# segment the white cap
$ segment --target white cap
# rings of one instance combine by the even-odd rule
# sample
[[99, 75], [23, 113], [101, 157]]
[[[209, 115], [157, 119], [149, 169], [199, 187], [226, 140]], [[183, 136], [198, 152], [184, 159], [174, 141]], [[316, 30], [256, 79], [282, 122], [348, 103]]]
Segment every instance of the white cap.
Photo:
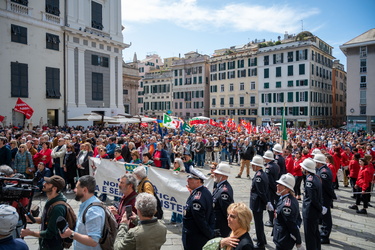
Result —
[[268, 150], [264, 153], [263, 159], [264, 158], [270, 160], [274, 160], [274, 153], [272, 151]]
[[19, 218], [19, 216], [15, 208], [11, 206], [3, 204], [1, 205], [0, 206], [0, 235], [8, 235], [16, 228]]
[[280, 153], [284, 152], [283, 151], [282, 146], [279, 144], [275, 144], [273, 148], [273, 151]]
[[305, 159], [301, 164], [300, 164], [302, 168], [306, 170], [311, 173], [315, 173], [316, 171], [316, 163], [310, 158]]
[[318, 163], [326, 164], [326, 156], [320, 153], [316, 154], [315, 155], [313, 161], [314, 161]]
[[228, 176], [229, 176], [231, 172], [230, 167], [228, 164], [224, 163], [219, 163], [216, 169], [216, 170], [213, 171], [214, 173], [223, 175]]
[[285, 186], [293, 191], [294, 189], [295, 183], [295, 179], [293, 175], [289, 173], [285, 174], [283, 174], [280, 178], [280, 179], [276, 181], [278, 183]]
[[261, 157], [263, 156], [257, 155], [255, 156], [254, 156], [251, 162], [252, 165], [255, 165], [260, 167], [264, 167], [264, 159]]

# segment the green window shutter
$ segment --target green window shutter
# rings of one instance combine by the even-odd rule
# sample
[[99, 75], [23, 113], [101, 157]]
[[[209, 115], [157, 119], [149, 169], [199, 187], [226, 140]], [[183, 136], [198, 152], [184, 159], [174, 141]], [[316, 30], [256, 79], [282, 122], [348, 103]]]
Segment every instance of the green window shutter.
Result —
[[308, 79], [306, 79], [304, 80], [305, 86], [308, 86]]
[[299, 61], [299, 51], [296, 51], [296, 61]]
[[273, 102], [276, 103], [277, 102], [276, 93], [273, 93]]
[[301, 86], [299, 84], [299, 80], [296, 81], [296, 86]]
[[272, 94], [270, 92], [268, 95], [268, 102], [271, 103], [272, 103], [272, 99], [270, 98], [272, 98]]
[[304, 107], [304, 113], [307, 117], [308, 113], [308, 108], [306, 107]]
[[284, 102], [284, 93], [280, 93], [280, 98], [281, 102]]
[[265, 112], [264, 111], [264, 107], [262, 107], [262, 113], [263, 117]]
[[288, 92], [288, 102], [293, 102], [293, 92]]
[[293, 76], [293, 65], [289, 65], [288, 68], [288, 76]]
[[255, 65], [253, 66], [257, 66], [257, 57], [254, 58], [254, 63]]
[[288, 81], [288, 87], [293, 87], [293, 81], [291, 80], [292, 81]]
[[308, 91], [305, 91], [305, 101], [308, 102]]
[[299, 92], [296, 92], [296, 102], [299, 102]]
[[276, 88], [281, 88], [281, 82], [276, 82]]
[[276, 64], [276, 54], [274, 54], [273, 57], [273, 64]]
[[276, 107], [273, 107], [273, 115], [276, 115]]
[[261, 97], [262, 103], [264, 103], [264, 95], [263, 93]]
[[308, 58], [308, 50], [306, 49], [304, 51], [304, 55], [306, 61]]
[[284, 55], [283, 57], [284, 53], [281, 53], [281, 63], [283, 63]]

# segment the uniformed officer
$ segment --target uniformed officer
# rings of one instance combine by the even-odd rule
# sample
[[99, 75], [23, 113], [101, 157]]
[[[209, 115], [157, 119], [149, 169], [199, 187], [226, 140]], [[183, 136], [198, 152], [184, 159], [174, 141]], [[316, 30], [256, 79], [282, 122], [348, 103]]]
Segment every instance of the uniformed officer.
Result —
[[316, 168], [316, 164], [311, 158], [307, 158], [300, 164], [302, 168], [304, 175], [306, 175], [305, 188], [305, 193], [303, 201], [302, 211], [303, 219], [304, 230], [306, 249], [309, 250], [320, 250], [321, 246], [319, 230], [319, 219], [321, 214], [325, 214], [326, 210], [323, 206], [322, 193], [322, 184], [320, 178], [315, 174]]
[[264, 231], [263, 216], [263, 212], [266, 208], [266, 207], [269, 202], [268, 190], [269, 188], [268, 182], [268, 178], [267, 174], [263, 172], [264, 165], [264, 161], [262, 156], [257, 155], [252, 158], [251, 165], [253, 170], [255, 174], [252, 180], [252, 184], [250, 196], [250, 208], [253, 214], [255, 226], [257, 241], [258, 241], [254, 248], [259, 249], [264, 249], [266, 244], [266, 237]]
[[292, 249], [296, 243], [297, 249], [302, 249], [302, 243], [299, 228], [302, 221], [299, 210], [299, 205], [297, 199], [293, 196], [295, 182], [295, 178], [292, 174], [288, 173], [281, 176], [281, 177], [277, 182], [277, 193], [280, 197], [277, 203], [275, 211], [275, 215], [273, 233], [273, 240], [276, 246], [276, 250], [287, 250]]
[[332, 183], [333, 179], [332, 171], [330, 169], [326, 164], [326, 156], [322, 154], [315, 154], [314, 159], [313, 159], [316, 163], [316, 169], [317, 167], [316, 175], [319, 176], [322, 182], [322, 188], [323, 206], [327, 208], [327, 213], [322, 216], [322, 225], [320, 233], [321, 240], [321, 244], [331, 244], [329, 239], [332, 228], [332, 224], [331, 207], [333, 201], [336, 197]]
[[280, 169], [279, 165], [275, 162], [273, 152], [269, 150], [267, 150], [264, 155], [263, 157], [266, 164], [265, 169], [265, 173], [267, 174], [269, 182], [269, 204], [267, 204], [267, 208], [269, 216], [269, 220], [265, 223], [265, 226], [272, 227], [273, 227], [273, 222], [274, 216], [273, 209], [276, 205], [278, 198], [277, 194], [276, 193], [276, 187], [277, 183], [276, 182], [279, 178]]
[[184, 211], [183, 220], [182, 241], [185, 250], [193, 250], [202, 249], [206, 242], [214, 237], [214, 220], [212, 196], [209, 190], [203, 185], [203, 181], [207, 179], [199, 170], [195, 170], [193, 174], [188, 175], [187, 183], [188, 183], [187, 187], [191, 193], [187, 200], [186, 206]]
[[277, 163], [278, 164], [280, 168], [280, 172], [279, 174], [280, 176], [287, 173], [286, 168], [285, 158], [284, 158], [282, 154], [283, 152], [282, 146], [279, 144], [275, 144], [273, 148], [272, 149], [275, 155], [275, 163]]
[[230, 174], [230, 166], [225, 163], [220, 163], [214, 171], [214, 180], [217, 184], [216, 188], [213, 192], [213, 208], [215, 219], [215, 236], [225, 237], [229, 236], [231, 230], [228, 225], [227, 220], [227, 207], [234, 202], [233, 197], [233, 190], [230, 184], [227, 179]]

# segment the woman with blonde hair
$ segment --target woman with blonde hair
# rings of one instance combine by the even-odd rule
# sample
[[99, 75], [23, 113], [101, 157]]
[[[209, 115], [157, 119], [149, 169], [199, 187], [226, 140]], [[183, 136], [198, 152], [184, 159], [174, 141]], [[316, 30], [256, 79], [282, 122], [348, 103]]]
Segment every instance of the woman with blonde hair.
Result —
[[31, 153], [28, 150], [26, 144], [21, 144], [15, 156], [14, 166], [15, 173], [20, 173], [25, 175], [26, 177], [31, 178], [33, 177], [33, 172], [34, 174], [35, 168], [32, 159]]

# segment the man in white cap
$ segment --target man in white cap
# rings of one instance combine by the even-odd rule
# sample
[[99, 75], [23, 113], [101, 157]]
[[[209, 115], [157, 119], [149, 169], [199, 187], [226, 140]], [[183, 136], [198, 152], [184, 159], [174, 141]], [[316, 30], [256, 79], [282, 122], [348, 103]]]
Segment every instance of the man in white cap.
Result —
[[8, 249], [21, 250], [25, 250], [29, 249], [25, 241], [19, 238], [14, 239], [12, 235], [12, 232], [16, 229], [17, 223], [18, 225], [19, 216], [15, 208], [9, 205], [3, 204], [1, 204], [0, 207], [0, 249]]
[[206, 242], [214, 237], [214, 225], [213, 202], [211, 192], [202, 184], [207, 178], [198, 170], [196, 170], [188, 176], [188, 183], [187, 188], [191, 193], [187, 200], [187, 201], [183, 215], [183, 220], [182, 239], [184, 250], [191, 250], [202, 249]]
[[267, 204], [269, 204], [269, 186], [268, 182], [269, 182], [267, 174], [263, 171], [264, 165], [264, 161], [261, 155], [257, 155], [253, 157], [251, 164], [253, 170], [255, 174], [252, 180], [252, 184], [250, 196], [250, 208], [252, 211], [254, 219], [257, 241], [258, 241], [253, 248], [258, 249], [265, 249], [266, 241], [266, 237], [264, 231], [263, 216], [263, 212], [266, 208]]
[[316, 168], [316, 164], [311, 158], [307, 158], [300, 164], [302, 168], [303, 173], [306, 177], [305, 186], [305, 191], [302, 208], [304, 231], [306, 247], [307, 250], [312, 250], [321, 249], [321, 245], [319, 229], [319, 219], [321, 215], [326, 213], [326, 208], [323, 207], [322, 190], [322, 186], [320, 178], [315, 174]]
[[265, 168], [265, 173], [267, 174], [269, 182], [269, 204], [267, 204], [267, 208], [269, 216], [269, 220], [265, 223], [265, 226], [272, 227], [273, 227], [273, 221], [274, 215], [273, 211], [278, 199], [276, 192], [276, 184], [277, 186], [276, 180], [278, 180], [280, 175], [280, 169], [279, 165], [275, 162], [273, 152], [269, 150], [267, 150], [264, 155], [263, 157], [266, 165]]
[[332, 172], [326, 164], [326, 156], [318, 153], [319, 154], [315, 154], [314, 159], [313, 159], [316, 164], [316, 175], [320, 177], [322, 184], [322, 188], [323, 206], [327, 208], [327, 213], [322, 216], [322, 225], [320, 234], [321, 238], [321, 244], [331, 244], [329, 239], [332, 228], [332, 224], [331, 207], [333, 201], [336, 197], [333, 186], [333, 177]]
[[213, 199], [213, 210], [215, 218], [215, 236], [225, 237], [229, 236], [231, 230], [228, 225], [227, 220], [227, 207], [234, 202], [233, 195], [233, 190], [230, 184], [227, 179], [230, 174], [230, 166], [225, 163], [220, 163], [214, 171], [214, 180], [217, 184], [217, 187], [214, 189], [212, 197]]
[[293, 249], [294, 245], [296, 245], [298, 249], [302, 249], [302, 242], [300, 233], [299, 228], [302, 221], [299, 210], [299, 205], [297, 200], [294, 196], [293, 192], [295, 183], [295, 179], [292, 174], [288, 173], [281, 176], [277, 183], [277, 193], [280, 197], [278, 201], [277, 205], [275, 209], [275, 215], [273, 233], [273, 240], [276, 246], [276, 249], [281, 249], [285, 250], [289, 249]]

